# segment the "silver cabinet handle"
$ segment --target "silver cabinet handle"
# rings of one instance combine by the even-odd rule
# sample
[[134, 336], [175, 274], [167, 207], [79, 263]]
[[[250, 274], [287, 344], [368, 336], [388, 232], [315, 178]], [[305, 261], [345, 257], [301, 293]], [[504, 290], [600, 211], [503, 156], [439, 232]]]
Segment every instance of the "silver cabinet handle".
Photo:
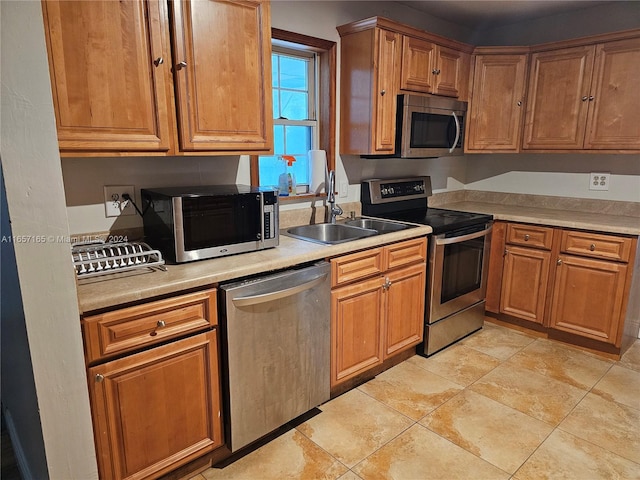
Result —
[[157, 67], [164, 63], [164, 61], [163, 57], [159, 57], [153, 61], [154, 65]]
[[590, 251], [595, 251], [596, 247], [596, 245], [595, 244], [591, 244], [589, 248], [590, 248]]
[[580, 99], [584, 102], [588, 100], [588, 96], [584, 96]]
[[563, 263], [562, 260], [563, 259], [558, 259], [557, 261], [557, 265], [561, 265]]
[[524, 241], [529, 241], [530, 237], [530, 235], [529, 234], [525, 234], [524, 237]]
[[522, 106], [522, 101], [518, 101], [517, 104], [517, 106]]
[[159, 320], [157, 323], [157, 327], [159, 328], [167, 326], [166, 325], [166, 324], [164, 320]]
[[591, 101], [595, 100], [594, 99], [594, 96], [589, 96], [588, 100]]
[[185, 61], [181, 61], [176, 65], [176, 69], [179, 70], [180, 70], [184, 68], [188, 65], [187, 64]]
[[388, 290], [391, 287], [392, 283], [389, 278], [390, 277], [385, 277], [385, 282], [382, 286], [384, 290]]
[[94, 378], [94, 379], [96, 383], [100, 383], [104, 381], [104, 376], [101, 374], [96, 374]]

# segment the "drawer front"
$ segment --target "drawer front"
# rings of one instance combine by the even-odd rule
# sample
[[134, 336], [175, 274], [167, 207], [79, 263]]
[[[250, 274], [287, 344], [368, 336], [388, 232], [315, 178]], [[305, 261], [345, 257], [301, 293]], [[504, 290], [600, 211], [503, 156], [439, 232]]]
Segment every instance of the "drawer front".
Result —
[[426, 261], [426, 256], [427, 238], [420, 238], [402, 242], [384, 247], [385, 257], [385, 270]]
[[506, 243], [543, 249], [551, 251], [553, 235], [553, 228], [533, 225], [509, 223], [507, 230]]
[[345, 284], [355, 280], [366, 278], [380, 273], [384, 270], [383, 261], [383, 251], [381, 247], [372, 249], [331, 259], [332, 287]]
[[631, 238], [585, 232], [571, 231], [562, 231], [562, 237], [561, 248], [562, 252], [584, 256], [607, 259], [624, 262], [628, 262], [630, 257], [632, 242]]
[[203, 330], [217, 324], [216, 288], [205, 291], [183, 295], [87, 317], [83, 319], [86, 361], [90, 363], [106, 357], [110, 357], [191, 333]]

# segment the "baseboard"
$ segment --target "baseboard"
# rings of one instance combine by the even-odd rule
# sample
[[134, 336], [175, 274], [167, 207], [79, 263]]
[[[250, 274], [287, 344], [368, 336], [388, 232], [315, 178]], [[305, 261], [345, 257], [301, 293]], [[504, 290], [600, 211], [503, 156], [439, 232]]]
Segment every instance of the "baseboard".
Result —
[[26, 457], [18, 436], [10, 411], [4, 407], [3, 412], [6, 427], [10, 437], [16, 462], [21, 475], [24, 480], [32, 480], [34, 478], [30, 471]]

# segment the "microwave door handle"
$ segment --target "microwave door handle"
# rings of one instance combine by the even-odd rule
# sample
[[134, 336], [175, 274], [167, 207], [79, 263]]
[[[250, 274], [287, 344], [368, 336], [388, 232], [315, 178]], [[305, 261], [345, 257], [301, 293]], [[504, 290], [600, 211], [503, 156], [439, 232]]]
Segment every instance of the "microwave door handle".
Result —
[[453, 153], [453, 152], [457, 145], [460, 137], [460, 124], [455, 112], [452, 112], [452, 115], [455, 122], [456, 128], [456, 135], [453, 144], [449, 150], [449, 153]]

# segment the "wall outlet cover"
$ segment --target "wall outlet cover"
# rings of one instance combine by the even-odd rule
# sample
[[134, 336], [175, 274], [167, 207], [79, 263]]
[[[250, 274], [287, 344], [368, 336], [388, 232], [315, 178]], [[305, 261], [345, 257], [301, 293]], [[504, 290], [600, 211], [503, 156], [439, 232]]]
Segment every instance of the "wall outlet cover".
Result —
[[602, 173], [603, 172], [592, 172], [590, 174], [589, 185], [589, 189], [592, 190], [608, 191], [610, 182], [610, 173], [606, 172]]
[[123, 194], [129, 194], [131, 198], [135, 201], [135, 193], [134, 186], [129, 185], [127, 186], [104, 186], [104, 195], [105, 215], [107, 218], [112, 217], [118, 217], [122, 215], [135, 215], [136, 213], [134, 206], [130, 202], [123, 199]]

